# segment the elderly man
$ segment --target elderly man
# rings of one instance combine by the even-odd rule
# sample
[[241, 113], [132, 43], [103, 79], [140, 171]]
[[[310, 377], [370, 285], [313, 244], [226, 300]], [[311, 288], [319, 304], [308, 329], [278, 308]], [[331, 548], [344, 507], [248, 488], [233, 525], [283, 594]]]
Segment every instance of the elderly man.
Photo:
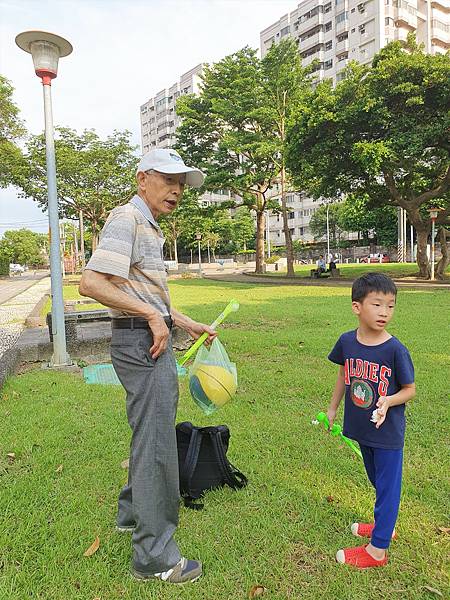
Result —
[[100, 242], [87, 265], [80, 283], [80, 293], [94, 298], [111, 309], [112, 323], [111, 357], [116, 372], [127, 393], [126, 405], [128, 421], [132, 430], [128, 482], [119, 494], [117, 530], [132, 532], [133, 552], [132, 573], [139, 579], [158, 578], [171, 583], [183, 583], [196, 580], [202, 573], [201, 562], [183, 558], [173, 537], [178, 523], [179, 489], [175, 420], [178, 398], [178, 386], [176, 364], [172, 348], [170, 331], [174, 323], [196, 338], [207, 331], [210, 342], [216, 334], [209, 326], [192, 320], [171, 307], [163, 259], [164, 237], [157, 223], [159, 217], [171, 213], [180, 202], [185, 185], [200, 187], [205, 176], [197, 169], [186, 166], [177, 152], [170, 149], [153, 149], [142, 157], [137, 170], [137, 193], [128, 204], [115, 208], [110, 214], [102, 232]]

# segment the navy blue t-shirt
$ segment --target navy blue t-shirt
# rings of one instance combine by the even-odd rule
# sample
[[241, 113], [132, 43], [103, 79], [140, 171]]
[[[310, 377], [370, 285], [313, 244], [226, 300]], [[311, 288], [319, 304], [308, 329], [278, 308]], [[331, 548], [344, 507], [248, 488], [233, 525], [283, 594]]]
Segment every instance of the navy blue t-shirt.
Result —
[[385, 420], [378, 430], [371, 420], [372, 413], [380, 396], [389, 396], [398, 392], [402, 385], [412, 384], [414, 380], [414, 367], [408, 350], [395, 336], [378, 345], [372, 346], [364, 345], [357, 340], [356, 329], [341, 335], [328, 357], [334, 363], [344, 366], [346, 387], [343, 434], [367, 446], [389, 449], [399, 449], [403, 447], [405, 427], [404, 404], [390, 407]]

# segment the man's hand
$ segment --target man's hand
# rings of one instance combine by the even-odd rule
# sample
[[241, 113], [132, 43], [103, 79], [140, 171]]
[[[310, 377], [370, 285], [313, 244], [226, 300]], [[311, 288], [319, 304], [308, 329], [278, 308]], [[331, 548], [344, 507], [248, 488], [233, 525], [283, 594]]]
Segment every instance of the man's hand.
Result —
[[189, 318], [189, 322], [183, 328], [195, 339], [199, 338], [204, 332], [208, 333], [208, 337], [206, 341], [207, 345], [211, 343], [217, 335], [216, 331], [209, 326], [203, 323], [197, 322], [190, 319]]
[[329, 408], [327, 412], [327, 416], [329, 424], [329, 429], [330, 431], [334, 423], [335, 417], [336, 419], [337, 410], [333, 408]]
[[156, 360], [167, 348], [169, 336], [170, 332], [162, 316], [158, 313], [155, 312], [147, 318], [148, 323], [152, 333], [153, 339], [153, 345], [150, 347], [149, 352], [152, 358]]
[[376, 404], [377, 408], [378, 419], [376, 423], [376, 427], [377, 429], [382, 425], [386, 418], [387, 413], [390, 407], [389, 397], [385, 396], [380, 396]]

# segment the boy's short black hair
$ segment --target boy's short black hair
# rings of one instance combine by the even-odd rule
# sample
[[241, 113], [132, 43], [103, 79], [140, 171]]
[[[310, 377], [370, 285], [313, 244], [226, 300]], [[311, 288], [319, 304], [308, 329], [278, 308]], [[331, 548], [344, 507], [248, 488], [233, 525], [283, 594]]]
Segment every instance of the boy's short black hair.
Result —
[[390, 277], [383, 274], [373, 272], [369, 272], [361, 276], [355, 280], [352, 286], [352, 301], [362, 302], [369, 293], [374, 292], [380, 292], [384, 294], [392, 294], [396, 297], [397, 293], [397, 289], [395, 284]]

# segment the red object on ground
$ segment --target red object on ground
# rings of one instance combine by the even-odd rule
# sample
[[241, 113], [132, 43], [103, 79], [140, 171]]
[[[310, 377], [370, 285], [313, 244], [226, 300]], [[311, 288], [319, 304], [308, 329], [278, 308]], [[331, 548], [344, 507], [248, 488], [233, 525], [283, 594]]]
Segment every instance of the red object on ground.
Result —
[[375, 560], [366, 550], [366, 545], [363, 546], [348, 548], [338, 551], [336, 555], [336, 560], [342, 564], [347, 564], [361, 569], [374, 567], [378, 567], [386, 565], [388, 561], [387, 554], [386, 554], [383, 560]]

